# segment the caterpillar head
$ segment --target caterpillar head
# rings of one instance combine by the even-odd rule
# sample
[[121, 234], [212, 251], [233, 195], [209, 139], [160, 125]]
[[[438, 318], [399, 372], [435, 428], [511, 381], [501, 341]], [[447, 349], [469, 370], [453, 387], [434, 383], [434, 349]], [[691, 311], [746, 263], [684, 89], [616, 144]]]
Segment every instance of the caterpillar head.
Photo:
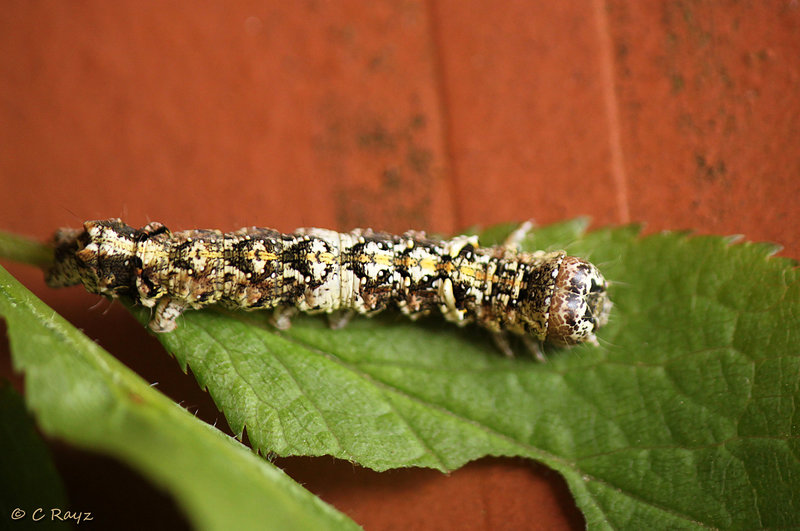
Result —
[[52, 287], [61, 287], [82, 283], [89, 292], [115, 297], [131, 292], [135, 278], [135, 255], [138, 231], [116, 219], [96, 221], [87, 221], [82, 229], [60, 229], [54, 234], [55, 258], [54, 263], [46, 275], [46, 283]]
[[606, 280], [596, 267], [587, 261], [577, 257], [567, 256], [561, 263], [550, 305], [547, 332], [547, 341], [557, 345], [572, 345], [584, 342], [597, 344], [595, 331], [606, 324], [613, 304], [608, 297]]

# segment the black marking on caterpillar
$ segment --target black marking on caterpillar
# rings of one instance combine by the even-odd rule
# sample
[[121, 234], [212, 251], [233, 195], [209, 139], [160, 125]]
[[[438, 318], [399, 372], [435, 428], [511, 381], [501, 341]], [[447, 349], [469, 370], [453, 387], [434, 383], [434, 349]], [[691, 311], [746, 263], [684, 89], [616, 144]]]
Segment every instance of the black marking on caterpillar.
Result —
[[[85, 222], [83, 229], [61, 229], [54, 235], [55, 263], [47, 274], [47, 283], [54, 288], [82, 283], [88, 291], [111, 297], [126, 295], [155, 310], [149, 325], [155, 332], [171, 332], [183, 310], [218, 304], [228, 308], [249, 310], [273, 308], [283, 313], [276, 321], [287, 325], [286, 310], [333, 313], [342, 310], [371, 315], [393, 305], [413, 319], [439, 309], [446, 319], [461, 325], [474, 322], [496, 333], [508, 332], [561, 346], [586, 342], [596, 344], [595, 330], [607, 323], [612, 304], [606, 293], [607, 283], [595, 266], [580, 258], [568, 256], [563, 251], [523, 253], [515, 250], [514, 241], [495, 247], [480, 248], [476, 237], [459, 236], [448, 240], [434, 240], [417, 231], [397, 236], [360, 228], [346, 234], [312, 227], [287, 234], [264, 228], [245, 228], [227, 234], [214, 230], [195, 230], [173, 233], [158, 222], [136, 230], [117, 219]], [[515, 236], [520, 238], [528, 228], [522, 228]]]

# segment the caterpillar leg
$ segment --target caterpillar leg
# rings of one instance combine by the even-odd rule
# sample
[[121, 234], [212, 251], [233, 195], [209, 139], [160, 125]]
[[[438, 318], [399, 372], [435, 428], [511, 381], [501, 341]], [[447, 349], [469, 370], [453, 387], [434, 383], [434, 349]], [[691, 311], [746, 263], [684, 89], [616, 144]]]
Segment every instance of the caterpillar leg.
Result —
[[173, 331], [177, 327], [176, 319], [181, 315], [185, 308], [184, 305], [167, 297], [163, 297], [157, 304], [154, 315], [148, 325], [150, 329], [157, 333], [164, 333]]
[[337, 330], [343, 328], [347, 325], [354, 315], [354, 312], [351, 310], [338, 310], [328, 314], [328, 320], [329, 328], [333, 330]]
[[532, 229], [536, 226], [534, 220], [528, 220], [524, 222], [507, 237], [503, 244], [506, 249], [513, 251], [518, 251], [521, 243]]
[[492, 332], [492, 338], [495, 344], [500, 351], [508, 358], [514, 358], [515, 356], [513, 351], [508, 340], [507, 332], [502, 331], [498, 331], [496, 332]]
[[297, 308], [290, 306], [279, 306], [275, 308], [271, 323], [279, 330], [288, 330], [291, 326], [291, 320], [298, 312]]
[[547, 359], [544, 355], [542, 348], [542, 343], [531, 337], [526, 335], [525, 334], [522, 338], [527, 350], [536, 358], [536, 360], [542, 363], [546, 363]]
[[[542, 343], [529, 336], [524, 335], [521, 336], [526, 348], [538, 362], [544, 363], [548, 362], [542, 350]], [[496, 332], [492, 332], [492, 337], [498, 349], [508, 358], [514, 358], [515, 355], [510, 345], [507, 332], [503, 331]]]

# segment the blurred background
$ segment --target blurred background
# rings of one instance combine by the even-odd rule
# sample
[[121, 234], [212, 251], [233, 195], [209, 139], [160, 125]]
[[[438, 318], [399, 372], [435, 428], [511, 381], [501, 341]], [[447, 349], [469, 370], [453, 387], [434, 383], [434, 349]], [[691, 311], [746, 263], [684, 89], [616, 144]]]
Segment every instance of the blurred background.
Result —
[[[780, 242], [785, 256], [800, 258], [800, 96], [800, 7], [796, 0], [755, 2], [696, 0], [629, 2], [614, 0], [547, 2], [468, 0], [138, 2], [5, 0], [0, 15], [0, 229], [44, 240], [59, 226], [79, 226], [83, 220], [118, 217], [137, 227], [156, 219], [174, 230], [259, 225], [289, 231], [304, 225], [346, 230], [359, 226], [400, 232], [412, 228], [448, 234], [468, 226], [531, 219], [541, 224], [590, 215], [594, 227], [642, 221], [647, 230], [684, 229]], [[444, 528], [485, 529], [581, 528], [584, 523], [559, 475], [521, 459], [483, 459], [447, 476], [429, 470], [403, 470], [379, 474], [328, 458], [277, 460], [291, 475], [369, 529]], [[226, 423], [209, 398], [118, 304], [94, 306], [98, 299], [79, 290], [47, 290], [39, 270], [3, 263], [37, 295], [168, 395], [210, 422]], [[105, 523], [182, 525], [182, 518], [170, 500], [121, 464], [51, 443], [75, 509], [92, 511]], [[24, 381], [12, 373], [6, 344], [0, 345], [0, 369], [21, 391]]]

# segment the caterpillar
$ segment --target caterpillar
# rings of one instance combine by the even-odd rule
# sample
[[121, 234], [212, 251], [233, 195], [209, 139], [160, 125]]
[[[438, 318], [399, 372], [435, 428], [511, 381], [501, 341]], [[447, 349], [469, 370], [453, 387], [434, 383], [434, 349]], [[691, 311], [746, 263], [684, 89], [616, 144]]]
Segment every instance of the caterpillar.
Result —
[[293, 311], [331, 313], [343, 311], [371, 316], [392, 305], [413, 319], [439, 309], [446, 319], [461, 325], [473, 322], [497, 334], [502, 350], [509, 352], [503, 333], [509, 332], [532, 340], [566, 346], [586, 342], [597, 344], [595, 331], [607, 323], [612, 304], [607, 295], [607, 282], [596, 267], [584, 259], [566, 255], [565, 251], [518, 253], [515, 245], [529, 226], [522, 226], [504, 246], [480, 247], [475, 235], [438, 240], [414, 230], [398, 236], [360, 228], [346, 233], [308, 227], [287, 235], [271, 229], [251, 227], [228, 233], [215, 230], [192, 230], [174, 233], [156, 221], [137, 230], [118, 219], [86, 221], [81, 229], [60, 229], [54, 234], [55, 259], [45, 278], [51, 288], [83, 284], [88, 291], [113, 298], [125, 295], [154, 310], [148, 327], [159, 333], [174, 331], [182, 311], [217, 304], [236, 310], [276, 309], [276, 325], [286, 329]]

